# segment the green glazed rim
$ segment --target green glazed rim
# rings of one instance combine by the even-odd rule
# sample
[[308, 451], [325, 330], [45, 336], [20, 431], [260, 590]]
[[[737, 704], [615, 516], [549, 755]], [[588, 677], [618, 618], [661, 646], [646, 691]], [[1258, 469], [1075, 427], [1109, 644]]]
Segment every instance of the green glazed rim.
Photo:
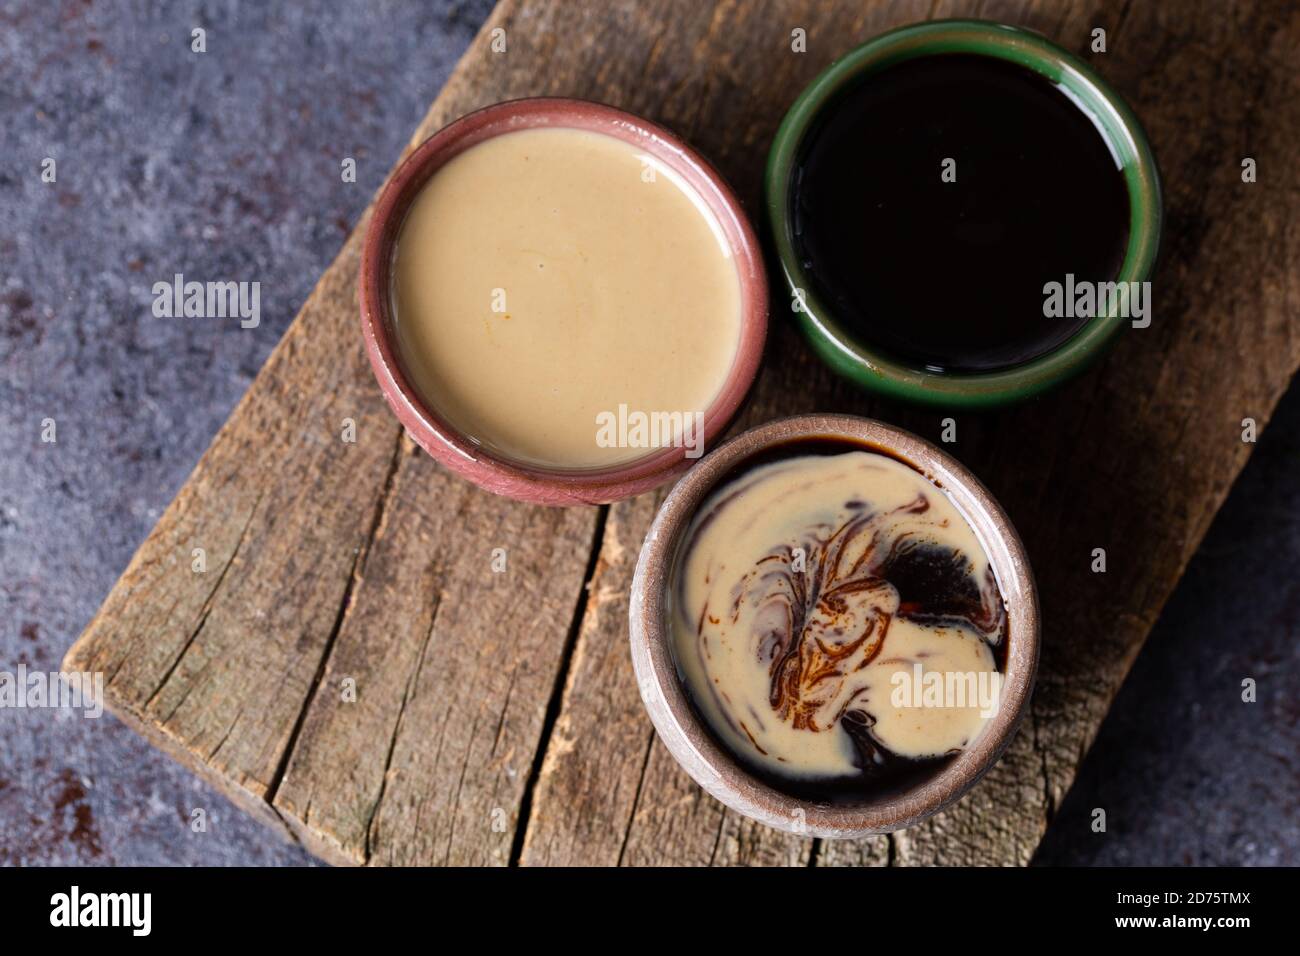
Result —
[[930, 55], [960, 53], [993, 56], [1028, 67], [1060, 86], [1089, 114], [1122, 164], [1130, 205], [1130, 233], [1124, 261], [1113, 282], [1147, 281], [1156, 259], [1162, 228], [1162, 201], [1157, 166], [1141, 124], [1124, 100], [1092, 69], [1070, 53], [1033, 32], [989, 21], [947, 19], [902, 27], [873, 38], [832, 63], [801, 93], [784, 117], [769, 153], [765, 178], [767, 216], [784, 276], [794, 301], [803, 301], [796, 313], [807, 338], [821, 358], [838, 373], [861, 386], [902, 399], [934, 405], [974, 407], [995, 406], [1030, 397], [1078, 373], [1102, 353], [1128, 319], [1121, 315], [1102, 312], [1052, 351], [1028, 362], [990, 372], [952, 373], [919, 369], [869, 347], [847, 334], [814, 291], [795, 250], [789, 213], [789, 183], [803, 138], [828, 103], [862, 77], [908, 59]]

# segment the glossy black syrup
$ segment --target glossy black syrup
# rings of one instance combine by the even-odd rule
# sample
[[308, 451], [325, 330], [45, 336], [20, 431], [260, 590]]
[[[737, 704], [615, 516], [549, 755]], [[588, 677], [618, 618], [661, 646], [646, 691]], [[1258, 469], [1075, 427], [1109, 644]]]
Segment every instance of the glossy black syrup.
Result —
[[[914, 367], [961, 372], [986, 371], [1018, 365], [1053, 350], [1076, 332], [1088, 319], [1044, 317], [1045, 283], [1111, 280], [1119, 273], [1128, 239], [1129, 204], [1123, 176], [1105, 140], [1088, 115], [1050, 80], [1022, 66], [989, 56], [953, 54], [913, 58], [863, 78], [834, 101], [805, 139], [795, 168], [790, 209], [797, 251], [816, 294], [849, 335]], [[955, 160], [955, 182], [944, 182], [944, 162]]]

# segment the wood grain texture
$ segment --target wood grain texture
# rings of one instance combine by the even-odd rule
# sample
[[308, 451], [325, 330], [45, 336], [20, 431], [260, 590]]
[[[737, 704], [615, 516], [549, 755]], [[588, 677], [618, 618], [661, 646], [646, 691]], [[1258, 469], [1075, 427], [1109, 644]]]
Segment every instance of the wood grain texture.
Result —
[[[688, 781], [657, 741], [642, 710], [627, 651], [627, 596], [636, 554], [662, 492], [603, 509], [547, 511], [492, 498], [442, 472], [400, 435], [365, 365], [356, 331], [357, 229], [250, 390], [68, 658], [67, 668], [107, 672], [107, 706], [247, 807], [338, 863], [856, 864], [1023, 863], [1029, 859], [1148, 631], [1248, 455], [1240, 421], [1252, 416], [1262, 427], [1300, 361], [1297, 145], [1300, 138], [1300, 12], [1294, 4], [1186, 2], [732, 2], [713, 5], [672, 0], [586, 4], [508, 0], [498, 7], [415, 135], [416, 142], [462, 112], [510, 97], [559, 93], [607, 101], [672, 126], [716, 162], [755, 212], [765, 151], [780, 118], [804, 84], [830, 60], [877, 31], [927, 17], [978, 15], [1035, 28], [1089, 60], [1128, 98], [1144, 121], [1163, 171], [1168, 220], [1151, 328], [1129, 331], [1098, 368], [1050, 396], [1002, 413], [959, 414], [953, 452], [991, 487], [1023, 535], [1039, 580], [1045, 625], [1041, 673], [1030, 716], [1003, 760], [963, 802], [918, 828], [875, 840], [810, 842], [736, 818]], [[791, 412], [837, 410], [880, 417], [938, 441], [943, 415], [874, 401], [826, 372], [790, 326], [777, 288], [770, 354], [739, 428]], [[1257, 159], [1259, 183], [1241, 183], [1240, 161]], [[1107, 29], [1107, 53], [1088, 51], [1092, 28]], [[207, 549], [208, 572], [190, 571], [191, 548]], [[357, 421], [357, 443], [339, 442], [342, 418]], [[491, 548], [507, 548], [508, 571], [490, 570]], [[1094, 547], [1107, 549], [1108, 573], [1090, 572]], [[806, 30], [807, 53], [790, 52], [792, 29]], [[505, 30], [507, 52], [490, 51], [495, 29]]]
[[[312, 700], [273, 804], [309, 847], [325, 858], [350, 862], [485, 864], [508, 861], [513, 825], [566, 645], [564, 641], [594, 542], [593, 510], [537, 508], [488, 496], [439, 468], [409, 440], [404, 440], [397, 469], [352, 602], [342, 622], [317, 695]], [[506, 561], [501, 571], [493, 570], [493, 551], [499, 548]]]

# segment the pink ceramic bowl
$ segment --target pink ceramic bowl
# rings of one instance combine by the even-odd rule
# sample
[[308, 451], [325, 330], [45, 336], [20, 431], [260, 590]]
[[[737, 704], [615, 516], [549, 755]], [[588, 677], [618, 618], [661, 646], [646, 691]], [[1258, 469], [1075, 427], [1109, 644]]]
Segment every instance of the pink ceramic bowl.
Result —
[[707, 449], [727, 427], [753, 383], [760, 361], [767, 328], [767, 283], [759, 244], [736, 196], [710, 164], [670, 132], [635, 115], [600, 104], [565, 98], [531, 98], [497, 104], [461, 117], [421, 144], [392, 176], [378, 200], [365, 237], [359, 284], [361, 322], [367, 353], [383, 393], [406, 430], [423, 449], [449, 469], [489, 491], [525, 501], [553, 505], [606, 503], [644, 492], [682, 473], [691, 463], [683, 447], [656, 448], [640, 459], [605, 469], [552, 469], [516, 462], [494, 454], [457, 430], [423, 401], [406, 378], [397, 357], [389, 288], [394, 249], [407, 211], [424, 184], [450, 159], [484, 140], [507, 132], [540, 127], [574, 128], [598, 132], [635, 144], [679, 174], [713, 212], [733, 252], [741, 283], [742, 316], [740, 342], [727, 380], [704, 417], [704, 444]]

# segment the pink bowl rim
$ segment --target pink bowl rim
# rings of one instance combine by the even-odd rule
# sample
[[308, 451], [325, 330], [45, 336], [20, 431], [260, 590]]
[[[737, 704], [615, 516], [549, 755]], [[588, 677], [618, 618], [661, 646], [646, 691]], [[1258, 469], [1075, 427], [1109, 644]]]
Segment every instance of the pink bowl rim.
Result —
[[380, 194], [365, 233], [359, 279], [361, 326], [367, 354], [385, 399], [415, 442], [445, 467], [489, 491], [523, 501], [552, 505], [608, 503], [647, 491], [684, 472], [693, 462], [682, 447], [660, 448], [625, 464], [599, 469], [554, 469], [510, 460], [469, 439], [424, 402], [403, 373], [394, 348], [389, 284], [393, 249], [409, 206], [427, 181], [450, 159], [484, 140], [513, 131], [543, 127], [581, 129], [604, 133], [641, 147], [682, 177], [707, 205], [731, 246], [741, 289], [741, 328], [735, 358], [718, 396], [705, 412], [703, 446], [706, 451], [732, 421], [752, 386], [761, 362], [768, 323], [768, 286], [762, 252], [757, 235], [734, 191], [708, 161], [669, 130], [636, 115], [604, 104], [564, 97], [533, 97], [496, 103], [460, 117], [424, 141], [399, 165]]

